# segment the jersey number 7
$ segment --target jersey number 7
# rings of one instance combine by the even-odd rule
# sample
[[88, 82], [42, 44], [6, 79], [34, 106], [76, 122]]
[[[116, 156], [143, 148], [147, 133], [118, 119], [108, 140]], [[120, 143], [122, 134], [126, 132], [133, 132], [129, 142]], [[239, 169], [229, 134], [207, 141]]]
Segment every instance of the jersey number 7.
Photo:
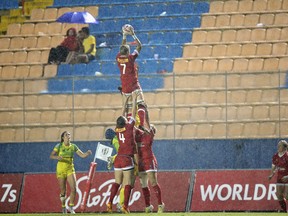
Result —
[[123, 70], [122, 71], [124, 75], [126, 71], [126, 64], [121, 64], [119, 65], [123, 66]]

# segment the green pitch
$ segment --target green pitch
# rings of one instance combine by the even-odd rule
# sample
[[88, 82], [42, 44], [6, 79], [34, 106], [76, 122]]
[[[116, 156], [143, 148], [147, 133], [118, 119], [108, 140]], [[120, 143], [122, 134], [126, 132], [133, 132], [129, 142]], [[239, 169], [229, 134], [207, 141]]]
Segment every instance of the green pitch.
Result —
[[[252, 212], [243, 212], [239, 213], [227, 212], [208, 212], [204, 213], [161, 213], [163, 214], [153, 213], [148, 214], [146, 213], [130, 213], [129, 216], [149, 215], [166, 216], [164, 215], [171, 216], [246, 216], [244, 215], [251, 216], [261, 216], [263, 215], [268, 216], [272, 216], [287, 215], [287, 213], [276, 213], [256, 212], [258, 213]], [[9, 216], [13, 215], [24, 216], [40, 216], [47, 215], [47, 216], [51, 215], [59, 216], [63, 216], [63, 214], [58, 214], [53, 213], [49, 214], [0, 214], [2, 216]], [[123, 214], [118, 214], [114, 213], [110, 214], [106, 213], [97, 213], [83, 214], [79, 213], [75, 215], [83, 216], [102, 215], [121, 216], [123, 216]], [[66, 214], [67, 216], [70, 214]]]

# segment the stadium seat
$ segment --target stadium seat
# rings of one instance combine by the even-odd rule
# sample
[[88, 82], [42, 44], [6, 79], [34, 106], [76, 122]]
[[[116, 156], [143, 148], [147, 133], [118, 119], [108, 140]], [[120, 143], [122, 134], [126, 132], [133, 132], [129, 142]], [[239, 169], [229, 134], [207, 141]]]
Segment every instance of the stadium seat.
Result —
[[42, 20], [44, 15], [44, 9], [42, 8], [36, 8], [31, 11], [30, 20], [36, 20], [34, 21], [38, 20]]
[[8, 38], [0, 38], [0, 49], [8, 49], [9, 48], [11, 39], [7, 37]]

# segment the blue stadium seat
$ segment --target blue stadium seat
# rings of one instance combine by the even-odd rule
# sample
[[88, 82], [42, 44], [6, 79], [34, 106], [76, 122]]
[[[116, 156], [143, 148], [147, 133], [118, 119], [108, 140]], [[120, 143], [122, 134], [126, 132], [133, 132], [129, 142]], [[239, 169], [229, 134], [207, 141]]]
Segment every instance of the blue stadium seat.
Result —
[[158, 89], [160, 89], [164, 87], [164, 81], [163, 77], [159, 76], [154, 76], [150, 77], [139, 77], [139, 81], [141, 84], [141, 88], [142, 86], [143, 91], [152, 91]]
[[73, 65], [69, 64], [60, 64], [58, 67], [57, 71], [57, 75], [58, 77], [65, 76], [72, 76], [72, 69]]
[[117, 65], [115, 61], [115, 60], [113, 61], [101, 61], [101, 72], [105, 75], [112, 75], [119, 74], [119, 70]]
[[53, 78], [48, 80], [48, 92], [51, 93], [64, 93], [62, 92], [71, 93], [73, 90], [73, 82], [71, 78], [63, 79], [57, 78]]
[[113, 59], [112, 52], [111, 53], [112, 49], [108, 47], [97, 47], [96, 58], [98, 60], [111, 60]]
[[0, 1], [0, 10], [4, 10], [15, 9], [19, 8], [19, 1], [17, 0], [4, 0]]
[[194, 13], [200, 14], [204, 13], [208, 13], [209, 11], [210, 6], [208, 2], [195, 2], [194, 11]]
[[71, 71], [72, 71], [72, 75], [75, 76], [85, 76], [89, 75], [87, 73], [87, 68], [86, 70], [87, 64], [74, 64]]
[[97, 60], [89, 62], [86, 66], [86, 74], [89, 76], [94, 76], [95, 74], [95, 72], [101, 72], [101, 63], [98, 61]]

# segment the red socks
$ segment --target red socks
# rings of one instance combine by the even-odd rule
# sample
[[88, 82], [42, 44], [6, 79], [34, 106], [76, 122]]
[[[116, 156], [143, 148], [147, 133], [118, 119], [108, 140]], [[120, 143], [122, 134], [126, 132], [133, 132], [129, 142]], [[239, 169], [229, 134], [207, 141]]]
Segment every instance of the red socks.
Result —
[[150, 206], [150, 189], [147, 187], [143, 188], [142, 189], [142, 190], [144, 197], [146, 207]]
[[132, 188], [132, 186], [130, 185], [125, 185], [124, 192], [124, 206], [127, 207], [128, 207], [130, 196]]
[[120, 186], [119, 184], [115, 183], [114, 182], [111, 189], [111, 193], [110, 197], [109, 202], [113, 203], [113, 200], [116, 194], [117, 193]]
[[278, 201], [280, 205], [282, 210], [285, 212], [287, 212], [286, 208], [286, 204], [285, 200], [280, 200], [282, 201]]
[[158, 205], [162, 205], [162, 201], [161, 190], [160, 186], [158, 184], [154, 186], [153, 185], [153, 189], [158, 201]]

